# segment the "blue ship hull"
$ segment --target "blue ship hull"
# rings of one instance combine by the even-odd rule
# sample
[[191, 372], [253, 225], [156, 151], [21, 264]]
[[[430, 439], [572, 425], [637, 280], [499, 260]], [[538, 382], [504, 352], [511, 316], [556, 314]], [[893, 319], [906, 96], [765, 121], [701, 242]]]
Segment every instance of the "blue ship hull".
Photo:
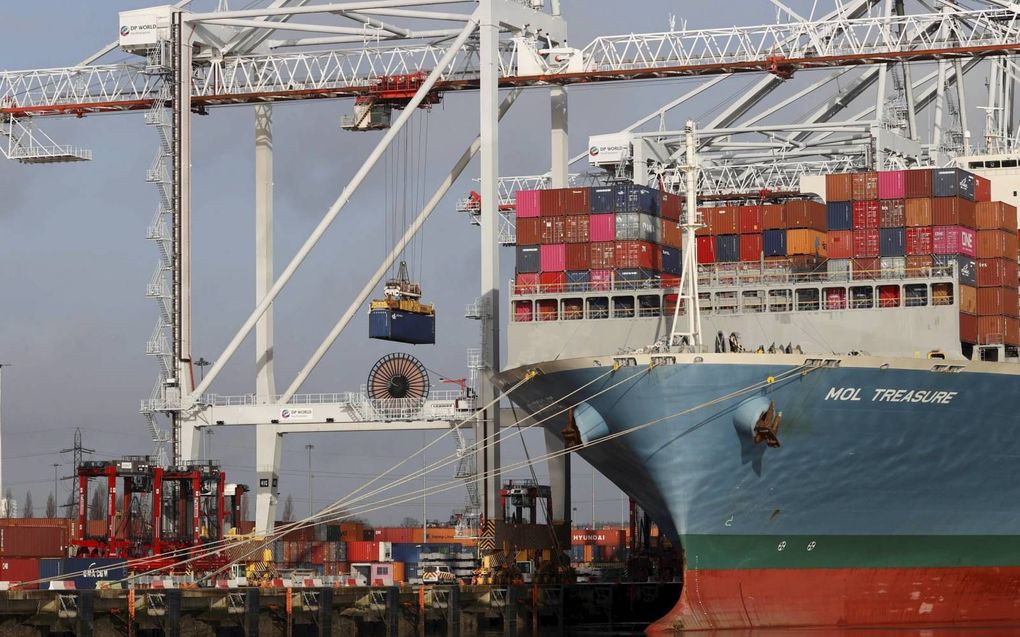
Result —
[[[1020, 444], [1015, 413], [1020, 391], [1020, 365], [970, 363], [963, 369], [932, 368], [943, 361], [850, 358], [805, 368], [805, 356], [749, 355], [679, 355], [675, 363], [648, 368], [648, 356], [630, 359], [635, 364], [606, 373], [611, 357], [539, 364], [542, 373], [513, 393], [512, 399], [532, 413], [591, 383], [539, 417], [576, 403], [575, 420], [586, 446], [578, 452], [637, 501], [684, 550], [687, 587], [704, 574], [701, 604], [683, 603], [671, 620], [689, 628], [847, 623], [897, 623], [936, 618], [943, 609], [950, 620], [1020, 620], [1020, 480]], [[867, 612], [859, 616], [847, 609], [846, 573], [880, 573], [875, 590], [890, 590], [888, 574], [917, 568], [942, 585], [902, 592], [915, 614]], [[798, 599], [757, 594], [758, 611], [748, 612], [748, 592], [778, 573], [802, 573], [806, 570], [822, 578]], [[754, 442], [753, 428], [758, 418], [772, 404], [781, 415], [778, 449]], [[946, 573], [924, 569], [978, 569], [969, 578], [993, 586], [994, 592], [975, 593], [962, 584], [948, 587]], [[908, 598], [934, 594], [933, 610]], [[543, 424], [559, 434], [565, 423], [559, 418]], [[512, 382], [526, 369], [504, 374]], [[946, 595], [955, 596], [952, 613]], [[988, 609], [975, 609], [979, 597]]]

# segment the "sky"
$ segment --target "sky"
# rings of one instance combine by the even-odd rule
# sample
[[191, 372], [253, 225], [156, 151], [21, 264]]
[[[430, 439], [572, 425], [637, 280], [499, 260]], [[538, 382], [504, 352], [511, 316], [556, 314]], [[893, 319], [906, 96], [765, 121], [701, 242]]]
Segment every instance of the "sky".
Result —
[[[157, 146], [155, 133], [137, 113], [40, 122], [40, 127], [58, 141], [93, 149], [91, 162], [36, 166], [0, 162], [0, 362], [12, 364], [4, 370], [2, 480], [20, 501], [30, 489], [38, 513], [53, 487], [54, 463], [60, 476], [70, 476], [70, 457], [58, 451], [71, 446], [76, 426], [97, 459], [149, 453], [152, 444], [137, 407], [156, 381], [156, 362], [143, 354], [156, 320], [156, 308], [143, 292], [157, 262], [156, 248], [144, 235], [158, 204], [155, 188], [144, 180]], [[254, 306], [253, 113], [251, 107], [229, 107], [193, 119], [193, 356], [214, 361]], [[478, 293], [479, 232], [455, 211], [455, 200], [470, 191], [479, 166], [474, 161], [426, 225], [412, 271], [438, 309], [437, 346], [412, 348], [367, 339], [367, 314], [361, 311], [303, 388], [302, 392], [350, 392], [362, 386], [373, 362], [390, 351], [410, 351], [430, 369], [432, 378], [465, 376], [466, 348], [477, 346], [478, 324], [463, 317], [463, 309]], [[275, 305], [277, 389], [284, 389], [388, 251], [396, 218], [386, 212], [401, 185], [389, 170], [375, 170]], [[350, 111], [349, 100], [281, 104], [274, 108], [275, 261], [278, 272], [289, 260], [382, 135], [340, 131], [339, 118]], [[39, 0], [5, 4], [0, 29], [0, 69], [71, 66], [116, 37], [117, 11], [148, 6], [149, 2]], [[389, 434], [339, 434], [286, 437], [280, 494], [292, 495], [299, 514], [308, 510], [308, 455], [304, 445], [311, 444], [315, 508], [321, 508], [422, 446], [422, 432]], [[767, 2], [744, 0], [724, 4], [737, 10], [721, 13], [711, 3], [645, 0], [640, 5], [600, 0], [563, 0], [573, 46], [583, 46], [596, 35], [666, 30], [672, 15], [692, 28], [774, 22], [777, 10]], [[588, 135], [617, 131], [686, 89], [690, 80], [570, 88], [571, 153], [585, 150]], [[547, 90], [528, 90], [501, 125], [501, 174], [543, 174], [549, 167]], [[420, 158], [429, 194], [477, 131], [476, 95], [449, 95], [427, 114], [416, 115], [416, 127], [427, 118], [428, 142]], [[605, 478], [596, 475], [578, 458], [573, 464], [577, 521], [590, 521], [593, 492], [598, 520], [622, 520], [627, 500]], [[250, 429], [216, 430], [208, 456], [223, 461], [229, 480], [254, 484], [254, 432]], [[211, 388], [217, 394], [242, 394], [254, 391], [254, 342], [250, 337]], [[704, 117], [727, 103], [734, 93], [722, 92], [694, 101], [680, 116]], [[443, 519], [463, 502], [463, 493], [455, 490], [428, 501], [428, 518]], [[421, 502], [371, 514], [378, 523], [396, 523], [406, 516], [421, 518]], [[504, 446], [505, 463], [523, 458], [525, 450], [515, 441]], [[501, 273], [507, 281], [513, 273], [512, 249], [502, 250]], [[544, 452], [540, 433], [524, 436], [531, 456]], [[70, 480], [59, 485], [59, 501], [66, 500]], [[432, 460], [453, 450], [449, 445], [438, 445]], [[807, 13], [812, 2], [787, 3]], [[448, 481], [453, 475], [435, 475], [434, 484]], [[753, 81], [739, 80], [731, 92]]]

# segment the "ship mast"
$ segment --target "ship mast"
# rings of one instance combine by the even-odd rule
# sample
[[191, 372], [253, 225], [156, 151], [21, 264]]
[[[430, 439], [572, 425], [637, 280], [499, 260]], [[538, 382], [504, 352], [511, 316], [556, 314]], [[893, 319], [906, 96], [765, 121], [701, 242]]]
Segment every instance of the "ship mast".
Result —
[[[702, 225], [698, 217], [697, 204], [698, 171], [697, 160], [697, 138], [694, 120], [688, 120], [685, 127], [686, 139], [687, 162], [683, 169], [686, 175], [686, 202], [684, 207], [681, 226], [684, 231], [681, 278], [677, 301], [675, 306], [670, 338], [670, 347], [684, 346], [696, 351], [702, 351], [701, 319], [698, 298], [696, 230]], [[680, 310], [683, 306], [686, 324], [682, 329], [680, 325]]]

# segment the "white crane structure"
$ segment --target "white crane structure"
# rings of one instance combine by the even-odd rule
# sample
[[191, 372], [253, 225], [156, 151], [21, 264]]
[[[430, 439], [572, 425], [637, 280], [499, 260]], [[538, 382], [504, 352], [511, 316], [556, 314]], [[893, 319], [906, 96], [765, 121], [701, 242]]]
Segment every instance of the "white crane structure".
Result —
[[[907, 13], [903, 0], [848, 0], [820, 19], [804, 19], [787, 9], [783, 24], [598, 37], [583, 48], [570, 48], [558, 0], [466, 0], [263, 0], [255, 9], [189, 12], [187, 4], [121, 13], [121, 39], [75, 67], [0, 72], [0, 152], [9, 159], [34, 163], [92, 160], [91, 151], [54, 142], [35, 126], [44, 118], [141, 111], [158, 133], [159, 149], [145, 179], [157, 185], [159, 203], [148, 232], [161, 256], [146, 293], [159, 304], [159, 320], [146, 349], [161, 367], [152, 394], [141, 403], [157, 448], [171, 464], [195, 458], [201, 427], [253, 425], [257, 432], [257, 531], [267, 532], [274, 522], [282, 435], [309, 432], [446, 428], [465, 417], [475, 416], [475, 440], [492, 440], [500, 425], [499, 407], [476, 411], [499, 395], [485, 376], [500, 369], [500, 299], [499, 244], [513, 243], [512, 194], [520, 187], [564, 187], [577, 178], [568, 168], [589, 155], [568, 156], [567, 86], [581, 84], [693, 77], [701, 82], [623, 131], [629, 151], [611, 165], [613, 175], [647, 183], [661, 181], [684, 191], [685, 131], [668, 129], [667, 115], [717, 89], [728, 97], [720, 113], [698, 124], [700, 188], [707, 193], [794, 188], [802, 174], [856, 168], [945, 163], [968, 148], [964, 77], [988, 57], [991, 70], [984, 143], [989, 152], [1014, 152], [1020, 144], [1013, 117], [1014, 54], [1020, 51], [1020, 14], [1014, 3], [997, 0], [948, 3]], [[376, 404], [360, 392], [308, 395], [298, 393], [307, 378], [474, 156], [480, 156], [479, 196], [468, 206], [481, 228], [481, 291], [473, 313], [482, 321], [479, 395], [474, 405], [434, 392], [426, 402]], [[479, 134], [442, 181], [407, 231], [288, 387], [278, 392], [273, 369], [273, 303], [419, 105], [443, 92], [472, 91], [478, 95]], [[254, 106], [256, 185], [256, 296], [254, 308], [200, 382], [195, 382], [191, 349], [191, 115], [230, 105]], [[292, 259], [277, 273], [272, 264], [272, 105], [277, 102], [372, 97], [391, 77], [417, 78], [399, 108], [356, 112], [349, 129], [365, 120], [387, 131]], [[499, 179], [499, 121], [522, 89], [540, 87], [550, 94], [551, 171], [545, 176]], [[216, 396], [208, 390], [252, 330], [256, 341], [255, 393], [242, 397]], [[479, 501], [486, 520], [495, 520], [499, 504], [499, 444], [477, 451], [477, 468], [485, 473]], [[553, 491], [565, 492], [570, 468], [563, 457], [550, 463]], [[104, 65], [98, 61], [117, 48], [139, 55], [137, 61]], [[810, 95], [827, 97], [813, 113], [794, 112]], [[910, 69], [918, 62], [935, 62], [938, 70], [915, 79]], [[934, 112], [925, 142], [917, 118], [928, 107]], [[569, 504], [558, 498], [553, 510], [556, 521], [569, 521]], [[804, 72], [812, 81], [794, 87], [792, 78]], [[873, 101], [855, 112], [855, 105], [869, 94]], [[733, 92], [739, 77], [752, 81]]]

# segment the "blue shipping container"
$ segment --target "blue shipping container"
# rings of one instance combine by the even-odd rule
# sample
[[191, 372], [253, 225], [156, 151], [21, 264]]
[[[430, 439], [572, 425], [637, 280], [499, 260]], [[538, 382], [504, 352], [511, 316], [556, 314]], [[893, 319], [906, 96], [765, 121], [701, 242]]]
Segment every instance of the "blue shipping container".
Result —
[[592, 213], [611, 213], [616, 212], [615, 206], [616, 202], [616, 190], [612, 187], [593, 187], [590, 191], [590, 203]]
[[827, 205], [827, 224], [829, 230], [851, 230], [853, 222], [852, 211], [852, 202], [829, 202]]
[[387, 309], [370, 310], [369, 331], [369, 337], [372, 338], [414, 344], [435, 344], [435, 316]]
[[739, 235], [720, 235], [716, 237], [716, 262], [735, 262], [740, 260], [739, 243]]
[[659, 194], [657, 190], [634, 184], [626, 184], [615, 187], [615, 202], [616, 212], [630, 212], [643, 213], [657, 216], [659, 212]]
[[590, 275], [589, 271], [585, 270], [581, 271], [570, 271], [566, 272], [567, 284], [567, 291], [585, 291], [589, 288]]
[[663, 246], [661, 248], [661, 271], [665, 273], [678, 275], [681, 274], [682, 263], [681, 262], [681, 252], [679, 248]]
[[658, 274], [651, 270], [636, 268], [630, 268], [628, 269], [617, 269], [615, 272], [615, 279], [617, 287], [645, 287], [649, 288], [658, 286]]
[[765, 257], [787, 256], [787, 237], [786, 230], [766, 230], [763, 234], [763, 251]]
[[394, 543], [392, 546], [392, 555], [393, 561], [402, 562], [406, 564], [412, 563], [417, 564], [420, 560], [420, 555], [421, 549], [419, 544], [405, 543]]
[[46, 561], [59, 562], [59, 573], [50, 573], [53, 567], [52, 563], [45, 566], [47, 574], [43, 574], [43, 565], [40, 561], [40, 572], [42, 577], [52, 577], [65, 576], [69, 580], [73, 580], [76, 589], [95, 589], [97, 582], [111, 582], [121, 580], [127, 576], [127, 572], [124, 566], [124, 560], [112, 558], [70, 558], [61, 560], [44, 560]]
[[961, 169], [952, 168], [948, 169], [933, 169], [932, 174], [932, 188], [933, 196], [940, 197], [960, 197], [971, 201], [975, 200], [975, 182], [973, 174]]
[[945, 267], [955, 262], [959, 280], [961, 284], [973, 286], [977, 286], [976, 269], [976, 262], [973, 258], [962, 255], [933, 255], [933, 263], [935, 267]]
[[880, 256], [887, 257], [905, 256], [905, 230], [902, 228], [884, 228], [880, 230]]
[[516, 253], [516, 271], [520, 273], [537, 273], [541, 271], [540, 256], [540, 247], [536, 245], [518, 245]]

